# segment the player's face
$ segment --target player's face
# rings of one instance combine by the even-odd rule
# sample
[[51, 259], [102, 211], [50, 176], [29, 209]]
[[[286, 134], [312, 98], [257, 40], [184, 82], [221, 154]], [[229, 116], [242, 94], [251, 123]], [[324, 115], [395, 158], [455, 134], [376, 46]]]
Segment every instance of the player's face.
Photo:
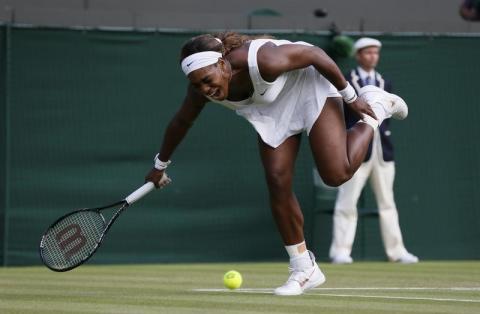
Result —
[[377, 66], [379, 59], [380, 49], [377, 47], [372, 47], [374, 46], [370, 47], [367, 47], [362, 49], [357, 52], [356, 56], [358, 64], [363, 68], [368, 69], [368, 70], [373, 69]]
[[189, 74], [188, 77], [192, 85], [202, 94], [216, 100], [223, 100], [227, 98], [229, 89], [229, 80], [230, 74], [228, 73], [225, 61], [219, 59], [219, 62], [217, 63], [194, 71]]

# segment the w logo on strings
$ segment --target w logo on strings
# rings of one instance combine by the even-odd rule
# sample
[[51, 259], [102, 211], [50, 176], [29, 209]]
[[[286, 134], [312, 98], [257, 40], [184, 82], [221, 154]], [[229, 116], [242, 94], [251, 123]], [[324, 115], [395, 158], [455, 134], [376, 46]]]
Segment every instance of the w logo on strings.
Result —
[[60, 230], [57, 234], [56, 232], [55, 238], [60, 248], [64, 253], [65, 258], [69, 261], [74, 254], [75, 254], [86, 244], [86, 240], [85, 236], [81, 232], [82, 230], [78, 224], [71, 224]]

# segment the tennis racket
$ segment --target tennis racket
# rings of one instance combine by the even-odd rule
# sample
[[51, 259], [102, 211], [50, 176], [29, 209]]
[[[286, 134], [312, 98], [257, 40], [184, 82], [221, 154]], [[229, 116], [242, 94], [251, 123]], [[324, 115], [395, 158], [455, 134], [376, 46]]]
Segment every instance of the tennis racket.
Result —
[[[109, 205], [95, 208], [87, 208], [74, 211], [63, 216], [58, 219], [46, 230], [41, 239], [39, 248], [41, 260], [49, 269], [59, 272], [65, 272], [77, 267], [86, 262], [98, 249], [108, 231], [119, 216], [125, 209], [140, 199], [153, 190], [155, 186], [152, 182], [148, 182], [122, 200]], [[109, 210], [115, 211], [108, 222], [102, 213]], [[171, 182], [165, 173], [160, 182], [160, 185], [166, 181]]]

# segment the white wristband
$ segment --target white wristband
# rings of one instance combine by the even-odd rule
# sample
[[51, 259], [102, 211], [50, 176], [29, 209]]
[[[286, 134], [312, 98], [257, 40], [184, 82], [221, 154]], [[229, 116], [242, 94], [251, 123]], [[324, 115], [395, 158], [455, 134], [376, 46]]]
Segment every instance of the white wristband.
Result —
[[345, 102], [345, 103], [349, 104], [357, 100], [357, 95], [354, 88], [347, 82], [347, 86], [342, 90], [339, 91], [340, 94]]
[[167, 162], [162, 161], [158, 158], [159, 154], [156, 154], [155, 158], [154, 159], [154, 168], [158, 170], [165, 170], [171, 162], [170, 160], [166, 161]]

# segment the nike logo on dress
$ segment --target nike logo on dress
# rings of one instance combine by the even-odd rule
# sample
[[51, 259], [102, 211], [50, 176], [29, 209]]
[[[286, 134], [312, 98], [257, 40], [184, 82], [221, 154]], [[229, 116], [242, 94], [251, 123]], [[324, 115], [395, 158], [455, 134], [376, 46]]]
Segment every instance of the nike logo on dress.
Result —
[[266, 90], [262, 93], [259, 94], [262, 96], [266, 93], [266, 92], [268, 89], [269, 88], [265, 89]]

